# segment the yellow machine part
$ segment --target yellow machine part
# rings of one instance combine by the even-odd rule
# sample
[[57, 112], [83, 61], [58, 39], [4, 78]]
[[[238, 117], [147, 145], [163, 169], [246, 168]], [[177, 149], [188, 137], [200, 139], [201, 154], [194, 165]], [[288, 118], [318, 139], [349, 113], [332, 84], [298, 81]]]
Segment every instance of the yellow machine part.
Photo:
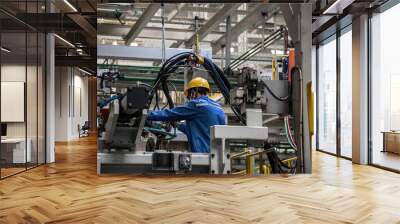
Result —
[[309, 129], [310, 137], [314, 135], [315, 131], [314, 133], [314, 93], [312, 87], [312, 83], [310, 80], [307, 84], [307, 91], [308, 107], [308, 111]]
[[272, 57], [272, 80], [276, 80], [276, 61], [275, 57]]
[[[263, 163], [259, 165], [261, 166], [255, 166], [253, 158], [257, 155], [261, 161], [262, 160], [262, 156], [265, 152], [266, 151], [262, 151], [253, 153], [251, 151], [245, 150], [245, 151], [238, 153], [234, 155], [230, 158], [232, 163], [233, 160], [238, 159], [245, 157], [246, 165], [245, 164], [245, 169], [234, 173], [232, 174], [239, 175], [253, 175], [254, 170], [258, 175], [264, 174], [262, 175], [267, 176], [271, 174], [272, 168], [269, 163], [268, 165]], [[297, 160], [297, 157], [293, 157], [282, 161], [284, 163], [289, 166], [293, 166], [294, 162]]]

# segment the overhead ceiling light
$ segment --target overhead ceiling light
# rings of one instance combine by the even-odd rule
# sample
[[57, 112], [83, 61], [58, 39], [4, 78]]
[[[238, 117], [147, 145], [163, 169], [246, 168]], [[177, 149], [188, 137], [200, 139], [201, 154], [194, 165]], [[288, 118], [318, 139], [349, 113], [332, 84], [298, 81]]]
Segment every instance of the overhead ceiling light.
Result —
[[62, 37], [56, 34], [53, 35], [58, 38], [58, 39], [62, 41], [66, 44], [73, 48], [75, 48], [75, 45], [68, 41]]
[[3, 51], [7, 53], [10, 53], [12, 51], [6, 48], [2, 47], [0, 48], [2, 52]]
[[63, 0], [65, 4], [67, 4], [74, 12], [78, 12], [78, 10], [67, 0]]
[[79, 70], [84, 73], [88, 75], [93, 75], [91, 73], [85, 70], [78, 67], [78, 71]]
[[343, 9], [344, 9], [354, 2], [354, 0], [337, 0], [327, 8], [322, 14], [339, 14], [343, 13]]

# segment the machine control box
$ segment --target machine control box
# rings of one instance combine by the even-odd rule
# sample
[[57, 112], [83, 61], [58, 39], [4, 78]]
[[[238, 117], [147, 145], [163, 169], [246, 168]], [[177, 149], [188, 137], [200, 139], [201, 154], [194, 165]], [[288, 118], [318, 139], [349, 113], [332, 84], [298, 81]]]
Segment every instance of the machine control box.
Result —
[[[263, 104], [264, 108], [263, 108], [266, 113], [284, 115], [289, 114], [289, 105], [288, 101], [277, 100], [268, 90], [264, 90], [264, 95], [265, 103]], [[282, 98], [291, 97], [290, 94], [291, 94], [289, 89], [291, 88], [288, 81], [286, 80], [266, 80], [265, 83], [275, 95]]]
[[131, 114], [136, 113], [136, 112], [145, 108], [148, 102], [148, 91], [146, 88], [140, 87], [128, 87], [126, 93], [126, 97], [124, 97], [121, 101], [121, 105], [125, 112], [129, 114]]
[[162, 150], [156, 150], [152, 155], [152, 170], [155, 171], [179, 172], [187, 172], [192, 170], [192, 158], [190, 153], [180, 152], [178, 152], [174, 151], [174, 152]]

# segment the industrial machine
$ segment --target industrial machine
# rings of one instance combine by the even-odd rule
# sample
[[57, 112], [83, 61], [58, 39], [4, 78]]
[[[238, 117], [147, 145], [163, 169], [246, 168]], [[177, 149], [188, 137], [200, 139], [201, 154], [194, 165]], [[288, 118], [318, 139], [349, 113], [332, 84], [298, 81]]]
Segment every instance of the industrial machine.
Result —
[[[107, 94], [99, 100], [99, 108], [98, 173], [113, 172], [148, 173], [188, 173], [225, 174], [246, 173], [254, 175], [272, 173], [287, 173], [302, 172], [302, 148], [300, 139], [303, 137], [299, 128], [301, 124], [301, 70], [297, 68], [287, 71], [286, 79], [266, 80], [259, 76], [256, 70], [249, 68], [234, 71], [230, 70], [229, 75], [237, 78], [237, 86], [232, 86], [223, 71], [210, 60], [191, 52], [185, 52], [173, 56], [163, 64], [153, 85], [138, 83], [125, 86], [116, 84], [116, 80], [124, 77], [116, 71], [101, 74], [101, 87]], [[169, 76], [179, 69], [189, 68], [200, 68], [206, 72], [225, 99], [225, 105], [229, 105], [233, 116], [230, 116], [228, 125], [211, 127], [210, 133], [211, 141], [210, 153], [191, 153], [185, 146], [185, 138], [175, 129], [175, 123], [146, 122], [146, 116], [151, 108], [159, 108], [160, 95], [163, 94], [170, 109], [175, 106], [171, 96], [168, 80]]]

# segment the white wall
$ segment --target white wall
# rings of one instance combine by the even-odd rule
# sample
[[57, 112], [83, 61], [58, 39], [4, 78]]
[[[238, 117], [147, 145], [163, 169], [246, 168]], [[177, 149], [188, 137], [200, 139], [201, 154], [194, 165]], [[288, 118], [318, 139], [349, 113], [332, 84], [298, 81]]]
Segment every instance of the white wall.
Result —
[[[3, 64], [1, 67], [1, 82], [24, 82], [26, 85], [26, 108], [25, 106], [21, 109], [26, 111], [26, 120], [22, 122], [7, 122], [7, 138], [25, 138], [25, 135], [30, 140], [33, 162], [36, 162], [36, 158], [39, 158], [39, 163], [44, 163], [44, 152], [45, 148], [44, 137], [45, 132], [44, 129], [45, 124], [44, 111], [44, 96], [45, 90], [43, 89], [44, 85], [44, 75], [42, 72], [42, 68], [35, 66], [15, 63], [11, 64]], [[2, 111], [8, 113], [13, 113], [13, 111], [8, 108], [1, 108]], [[40, 153], [38, 157], [36, 153]]]
[[70, 81], [69, 70], [67, 67], [56, 67], [55, 70], [55, 141], [68, 141], [68, 121], [69, 113], [68, 109], [69, 93], [69, 85]]
[[[1, 68], [1, 81], [14, 81], [25, 82], [25, 79], [26, 69], [25, 65], [11, 64], [7, 65], [2, 65]], [[10, 122], [12, 123], [7, 123], [7, 137], [25, 137], [25, 123], [23, 122]], [[5, 110], [8, 108], [1, 108], [1, 110]]]
[[[1, 66], [1, 81], [8, 82], [22, 82], [26, 83], [26, 72], [28, 72], [27, 102], [27, 115], [28, 129], [32, 128], [32, 129], [36, 130], [36, 122], [37, 118], [36, 109], [37, 102], [36, 93], [36, 79], [33, 78], [32, 75], [36, 75], [36, 67], [32, 66], [28, 66], [16, 64], [6, 64]], [[7, 130], [8, 137], [25, 137], [25, 122], [7, 122], [8, 125]], [[7, 110], [7, 108], [0, 108], [3, 110]], [[28, 138], [29, 136], [29, 129], [28, 131]]]
[[72, 96], [74, 100], [73, 104], [74, 106], [72, 109], [72, 115], [73, 119], [71, 121], [72, 130], [71, 131], [73, 138], [78, 138], [79, 136], [78, 128], [77, 127], [78, 125], [82, 126], [85, 122], [86, 121], [88, 121], [88, 78], [86, 77], [81, 76], [80, 72], [77, 76], [76, 71], [75, 69], [74, 82], [73, 81], [74, 89], [74, 93], [73, 91], [74, 96]]
[[56, 67], [56, 80], [55, 87], [56, 85], [55, 98], [55, 126], [56, 131], [55, 136], [55, 141], [70, 141], [79, 138], [78, 125], [83, 125], [85, 121], [88, 121], [88, 78], [82, 75], [85, 75], [75, 68], [69, 67]]

